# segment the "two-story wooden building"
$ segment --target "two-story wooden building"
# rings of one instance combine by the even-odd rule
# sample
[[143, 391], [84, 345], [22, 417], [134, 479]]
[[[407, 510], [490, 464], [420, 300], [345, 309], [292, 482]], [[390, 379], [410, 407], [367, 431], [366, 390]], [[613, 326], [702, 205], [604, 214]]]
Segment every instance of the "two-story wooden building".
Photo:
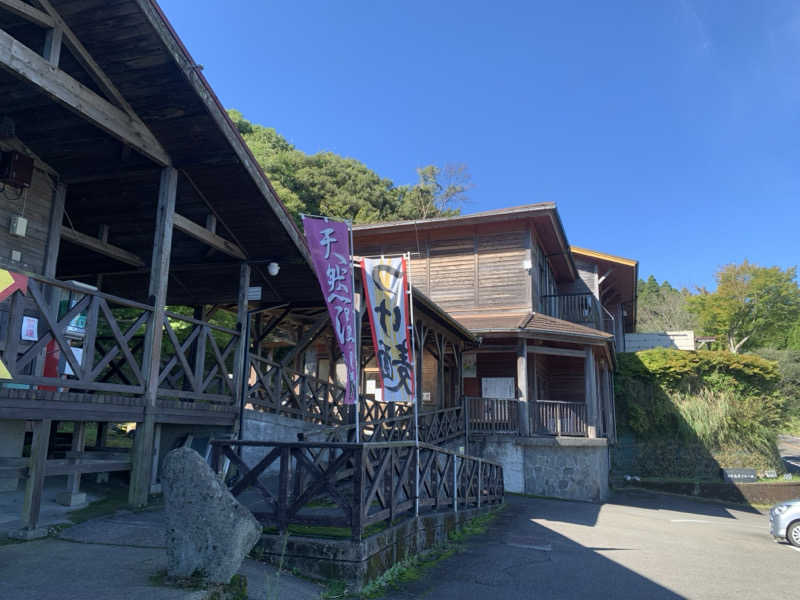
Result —
[[[615, 351], [635, 322], [637, 262], [570, 246], [554, 203], [541, 203], [455, 217], [357, 226], [354, 232], [355, 252], [367, 256], [411, 253], [411, 282], [479, 338], [479, 348], [465, 356], [461, 383], [454, 369], [446, 384], [453, 391], [463, 385], [472, 435], [488, 457], [504, 458], [508, 489], [577, 498], [603, 498], [607, 487], [607, 443], [615, 440], [613, 381]], [[425, 376], [422, 405], [445, 406], [453, 394], [440, 390]]]

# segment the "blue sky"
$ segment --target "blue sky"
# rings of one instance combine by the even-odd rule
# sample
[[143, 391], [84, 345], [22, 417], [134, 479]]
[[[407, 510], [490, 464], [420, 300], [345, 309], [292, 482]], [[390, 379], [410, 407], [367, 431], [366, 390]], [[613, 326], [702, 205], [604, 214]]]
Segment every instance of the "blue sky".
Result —
[[638, 259], [641, 273], [682, 286], [711, 285], [718, 266], [747, 259], [765, 265], [793, 266], [800, 262], [800, 168], [800, 3], [791, 1], [709, 2], [696, 1], [620, 2], [446, 2], [380, 1], [298, 2], [160, 0], [163, 9], [226, 107], [240, 109], [249, 120], [273, 127], [306, 153], [329, 150], [358, 159], [398, 184], [415, 182], [418, 165], [467, 163], [474, 184], [465, 213], [539, 201], [556, 201], [571, 244]]

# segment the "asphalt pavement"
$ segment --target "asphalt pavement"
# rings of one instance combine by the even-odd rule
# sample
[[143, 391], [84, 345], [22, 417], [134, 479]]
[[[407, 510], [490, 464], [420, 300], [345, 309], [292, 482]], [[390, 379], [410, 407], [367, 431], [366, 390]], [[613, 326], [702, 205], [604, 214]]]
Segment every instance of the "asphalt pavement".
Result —
[[796, 437], [787, 435], [778, 435], [778, 448], [788, 472], [800, 473], [800, 437]]
[[768, 534], [768, 517], [757, 511], [644, 492], [618, 494], [611, 503], [597, 504], [508, 496], [507, 507], [484, 534], [469, 540], [466, 550], [437, 564], [419, 580], [404, 585], [385, 596], [390, 599], [426, 598], [448, 600], [512, 600], [602, 598], [663, 600], [682, 598], [710, 600], [800, 598], [800, 552], [786, 544], [776, 544]]

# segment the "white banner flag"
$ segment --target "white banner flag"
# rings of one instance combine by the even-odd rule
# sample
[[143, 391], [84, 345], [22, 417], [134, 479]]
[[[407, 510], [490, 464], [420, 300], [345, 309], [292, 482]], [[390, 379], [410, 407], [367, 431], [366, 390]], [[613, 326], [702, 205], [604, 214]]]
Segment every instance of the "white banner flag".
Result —
[[415, 398], [415, 379], [414, 358], [412, 350], [409, 312], [407, 268], [405, 258], [377, 259], [364, 259], [362, 261], [362, 275], [366, 299], [366, 309], [369, 315], [373, 341], [384, 402], [402, 401], [413, 402]]

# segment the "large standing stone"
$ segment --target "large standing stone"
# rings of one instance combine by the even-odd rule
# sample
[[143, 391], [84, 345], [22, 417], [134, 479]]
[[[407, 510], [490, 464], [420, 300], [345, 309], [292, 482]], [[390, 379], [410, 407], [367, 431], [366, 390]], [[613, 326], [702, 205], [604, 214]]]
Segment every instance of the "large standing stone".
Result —
[[169, 452], [165, 458], [161, 477], [166, 506], [168, 574], [172, 576], [188, 576], [201, 569], [210, 581], [227, 583], [240, 567], [244, 558], [257, 542], [261, 534], [261, 525], [246, 508], [233, 497], [198, 453], [190, 448], [180, 448]]

